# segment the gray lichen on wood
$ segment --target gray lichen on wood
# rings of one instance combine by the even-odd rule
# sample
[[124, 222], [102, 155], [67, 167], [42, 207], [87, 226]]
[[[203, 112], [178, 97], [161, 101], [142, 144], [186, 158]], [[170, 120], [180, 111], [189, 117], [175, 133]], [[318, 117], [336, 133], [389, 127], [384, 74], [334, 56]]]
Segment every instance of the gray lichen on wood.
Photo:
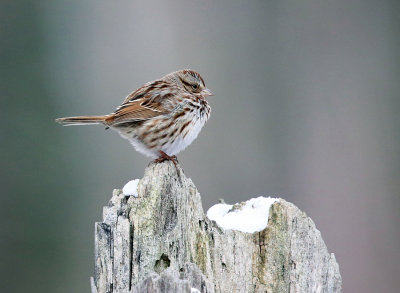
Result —
[[341, 280], [338, 265], [333, 254], [329, 254], [319, 232], [311, 219], [292, 204], [281, 199], [271, 206], [267, 228], [260, 232], [250, 233], [221, 229], [216, 223], [209, 220], [204, 213], [199, 193], [191, 180], [185, 176], [181, 168], [170, 162], [157, 164], [151, 163], [138, 185], [138, 197], [126, 196], [119, 190], [115, 190], [109, 204], [103, 211], [103, 221], [95, 225], [95, 273], [92, 282], [92, 293], [188, 292], [193, 288], [205, 292], [341, 292]]

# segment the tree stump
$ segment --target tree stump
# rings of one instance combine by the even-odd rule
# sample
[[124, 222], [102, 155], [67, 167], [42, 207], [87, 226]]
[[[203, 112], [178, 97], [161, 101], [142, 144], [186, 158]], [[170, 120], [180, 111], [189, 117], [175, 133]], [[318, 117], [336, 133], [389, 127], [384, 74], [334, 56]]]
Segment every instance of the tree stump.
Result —
[[121, 190], [114, 190], [112, 198], [103, 211], [103, 222], [95, 223], [95, 273], [91, 281], [92, 293], [193, 292], [212, 293], [229, 292], [341, 292], [341, 278], [334, 254], [330, 254], [312, 220], [294, 205], [281, 199], [274, 203], [270, 208], [268, 226], [260, 232], [248, 233], [232, 230], [223, 230], [215, 222], [208, 219], [203, 210], [200, 195], [190, 178], [186, 177], [178, 164], [176, 168], [172, 162], [152, 163], [146, 168], [144, 176], [139, 182], [137, 197], [124, 195]]

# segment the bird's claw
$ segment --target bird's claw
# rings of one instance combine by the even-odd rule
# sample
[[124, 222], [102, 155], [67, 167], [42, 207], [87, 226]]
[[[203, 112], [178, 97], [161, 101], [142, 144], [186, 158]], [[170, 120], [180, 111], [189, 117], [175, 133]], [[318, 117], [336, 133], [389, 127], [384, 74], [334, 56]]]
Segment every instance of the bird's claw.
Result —
[[175, 156], [170, 156], [164, 152], [163, 151], [159, 151], [160, 155], [160, 157], [154, 160], [156, 163], [160, 163], [165, 161], [168, 160], [173, 162], [175, 166], [177, 165], [178, 161], [176, 156], [174, 155]]

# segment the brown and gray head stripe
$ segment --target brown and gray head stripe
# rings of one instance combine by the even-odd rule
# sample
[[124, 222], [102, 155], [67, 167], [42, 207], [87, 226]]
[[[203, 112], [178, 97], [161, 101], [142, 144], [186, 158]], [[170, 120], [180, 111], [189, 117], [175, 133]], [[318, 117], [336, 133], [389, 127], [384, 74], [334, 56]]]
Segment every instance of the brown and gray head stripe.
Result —
[[182, 73], [185, 75], [190, 75], [196, 79], [200, 81], [201, 81], [202, 84], [205, 88], [205, 83], [202, 77], [196, 72], [192, 70], [188, 69], [186, 70], [182, 70]]

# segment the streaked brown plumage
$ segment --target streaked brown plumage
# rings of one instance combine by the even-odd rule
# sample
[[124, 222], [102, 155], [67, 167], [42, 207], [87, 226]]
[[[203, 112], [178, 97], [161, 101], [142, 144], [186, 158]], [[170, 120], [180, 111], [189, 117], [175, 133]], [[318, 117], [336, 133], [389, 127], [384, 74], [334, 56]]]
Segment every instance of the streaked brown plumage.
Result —
[[127, 96], [121, 105], [111, 114], [100, 116], [90, 116], [68, 117], [56, 119], [61, 125], [72, 125], [103, 124], [112, 129], [118, 131], [121, 136], [129, 140], [137, 151], [155, 159], [159, 162], [168, 159], [176, 161], [176, 155], [191, 144], [209, 118], [211, 109], [205, 97], [213, 95], [205, 86], [204, 80], [198, 73], [192, 70], [181, 70], [168, 74], [160, 79], [147, 83]]

